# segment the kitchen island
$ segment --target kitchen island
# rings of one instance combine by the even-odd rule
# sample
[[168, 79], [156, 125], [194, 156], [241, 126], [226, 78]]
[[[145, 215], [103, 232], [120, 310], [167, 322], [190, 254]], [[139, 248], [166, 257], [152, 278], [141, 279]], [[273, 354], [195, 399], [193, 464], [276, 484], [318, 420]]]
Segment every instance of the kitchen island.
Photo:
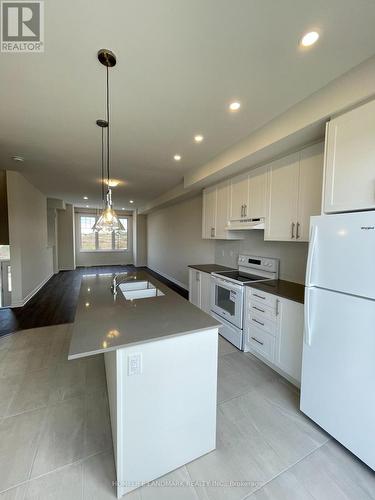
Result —
[[73, 359], [104, 353], [117, 479], [117, 497], [121, 496], [215, 449], [216, 443], [216, 405], [218, 333], [219, 323], [144, 271], [133, 270], [122, 274], [120, 283], [115, 294], [111, 291], [112, 275], [92, 275], [83, 277], [68, 358]]

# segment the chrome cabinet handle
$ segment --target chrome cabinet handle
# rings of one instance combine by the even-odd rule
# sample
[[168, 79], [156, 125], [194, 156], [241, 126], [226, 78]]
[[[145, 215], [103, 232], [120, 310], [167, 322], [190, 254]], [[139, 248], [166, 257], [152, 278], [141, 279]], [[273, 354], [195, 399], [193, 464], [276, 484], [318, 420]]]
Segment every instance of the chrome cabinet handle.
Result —
[[241, 205], [241, 217], [244, 217], [244, 205]]
[[294, 230], [295, 232], [295, 224], [296, 223], [292, 222], [291, 227], [291, 239], [294, 239], [295, 237]]
[[263, 313], [266, 311], [262, 309], [257, 307], [258, 306], [253, 306], [253, 310], [254, 309]]
[[276, 316], [280, 315], [279, 314], [279, 307], [280, 301], [278, 298], [276, 301]]
[[259, 344], [262, 345], [264, 345], [264, 343], [260, 341], [256, 338], [254, 337], [252, 337], [250, 338]]
[[254, 318], [252, 318], [252, 321], [258, 323], [256, 324], [261, 324], [259, 325], [264, 326], [264, 323], [261, 322]]
[[213, 226], [211, 229], [211, 236], [212, 238], [215, 237], [215, 229]]
[[261, 296], [259, 295], [254, 293], [253, 296], [264, 300], [267, 298], [263, 296]]
[[196, 281], [200, 281], [200, 278], [199, 273], [200, 272], [196, 271]]
[[247, 204], [245, 204], [244, 207], [244, 215], [246, 218], [247, 214]]
[[296, 239], [299, 239], [300, 237], [300, 233], [299, 231], [300, 227], [300, 223], [298, 222], [297, 221], [296, 230]]

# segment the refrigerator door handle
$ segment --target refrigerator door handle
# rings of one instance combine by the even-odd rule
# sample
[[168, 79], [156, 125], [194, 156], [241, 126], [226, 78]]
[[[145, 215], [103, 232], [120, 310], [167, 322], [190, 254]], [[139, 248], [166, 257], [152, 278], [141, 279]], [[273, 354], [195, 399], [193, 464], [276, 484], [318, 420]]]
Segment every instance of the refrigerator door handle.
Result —
[[310, 243], [309, 247], [307, 263], [306, 276], [306, 287], [311, 286], [311, 280], [313, 268], [315, 251], [316, 247], [317, 237], [317, 227], [318, 226], [312, 225], [310, 233]]
[[312, 291], [312, 289], [306, 286], [305, 291], [305, 302], [304, 319], [305, 323], [304, 328], [304, 341], [307, 346], [311, 346], [311, 338], [310, 317], [310, 295]]

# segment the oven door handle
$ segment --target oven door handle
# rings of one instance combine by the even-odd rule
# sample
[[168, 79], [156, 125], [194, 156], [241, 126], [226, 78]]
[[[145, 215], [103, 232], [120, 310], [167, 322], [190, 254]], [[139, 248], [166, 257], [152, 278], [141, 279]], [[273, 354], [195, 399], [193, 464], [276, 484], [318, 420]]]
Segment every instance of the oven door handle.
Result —
[[215, 278], [213, 279], [215, 284], [223, 286], [230, 290], [239, 291], [243, 290], [243, 288], [241, 285], [237, 285], [231, 282], [221, 278]]

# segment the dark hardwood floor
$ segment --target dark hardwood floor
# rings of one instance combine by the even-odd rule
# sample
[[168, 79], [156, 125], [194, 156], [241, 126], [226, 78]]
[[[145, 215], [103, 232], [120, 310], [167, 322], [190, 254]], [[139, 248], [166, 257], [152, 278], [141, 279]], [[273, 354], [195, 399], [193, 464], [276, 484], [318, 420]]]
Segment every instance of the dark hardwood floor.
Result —
[[[61, 271], [52, 277], [30, 301], [23, 307], [8, 309], [0, 309], [0, 336], [5, 335], [20, 330], [73, 322], [80, 288], [81, 278], [84, 274], [117, 273], [133, 269], [135, 266], [104, 266], [100, 267], [79, 268], [74, 271]], [[172, 289], [187, 299], [188, 297], [188, 292], [165, 278], [145, 267], [143, 269], [167, 285]]]

